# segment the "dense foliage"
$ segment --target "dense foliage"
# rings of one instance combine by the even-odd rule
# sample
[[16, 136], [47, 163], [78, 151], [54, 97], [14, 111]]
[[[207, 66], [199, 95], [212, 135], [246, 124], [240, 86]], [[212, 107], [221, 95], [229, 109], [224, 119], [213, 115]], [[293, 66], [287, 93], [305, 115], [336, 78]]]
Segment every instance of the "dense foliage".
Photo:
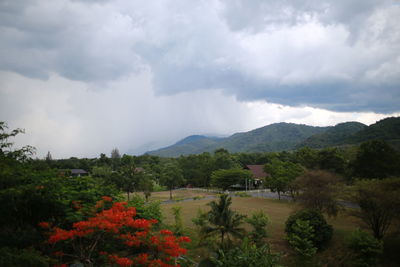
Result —
[[133, 207], [127, 207], [128, 203], [120, 202], [111, 203], [112, 199], [109, 197], [103, 197], [103, 200], [97, 202], [94, 210], [99, 210], [97, 213], [85, 220], [76, 222], [72, 225], [72, 229], [66, 230], [56, 227], [51, 227], [49, 223], [42, 221], [39, 225], [45, 229], [49, 228], [50, 232], [48, 243], [52, 245], [51, 249], [58, 258], [61, 263], [68, 263], [79, 262], [89, 266], [107, 266], [110, 264], [116, 264], [119, 266], [179, 266], [174, 263], [176, 258], [186, 253], [186, 249], [182, 248], [181, 243], [190, 242], [189, 238], [184, 236], [177, 238], [168, 230], [152, 231], [152, 226], [158, 222], [153, 219], [149, 220], [140, 218], [136, 218], [136, 209]]
[[353, 194], [350, 199], [360, 207], [352, 212], [352, 214], [361, 219], [364, 223], [372, 232], [377, 239], [382, 239], [392, 224], [396, 222], [396, 219], [400, 218], [400, 178], [388, 178], [390, 179], [360, 181], [355, 185]]
[[280, 254], [272, 253], [268, 244], [258, 247], [245, 239], [240, 246], [231, 249], [227, 251], [222, 250], [218, 250], [216, 258], [212, 258], [212, 261], [215, 267], [258, 267], [262, 266], [265, 267], [279, 267]]
[[351, 253], [351, 262], [352, 266], [363, 267], [367, 267], [376, 266], [378, 262], [379, 258], [383, 252], [383, 242], [378, 240], [368, 233], [359, 229], [354, 231], [349, 238], [348, 243], [348, 247]]
[[308, 209], [306, 210], [302, 210], [292, 215], [287, 219], [285, 227], [285, 231], [289, 237], [290, 235], [297, 234], [298, 236], [298, 232], [295, 227], [299, 225], [297, 221], [308, 222], [306, 227], [311, 227], [312, 230], [309, 230], [313, 233], [308, 235], [308, 239], [312, 242], [312, 246], [320, 250], [326, 247], [329, 242], [332, 238], [333, 230], [332, 226], [328, 224], [321, 213], [317, 211]]

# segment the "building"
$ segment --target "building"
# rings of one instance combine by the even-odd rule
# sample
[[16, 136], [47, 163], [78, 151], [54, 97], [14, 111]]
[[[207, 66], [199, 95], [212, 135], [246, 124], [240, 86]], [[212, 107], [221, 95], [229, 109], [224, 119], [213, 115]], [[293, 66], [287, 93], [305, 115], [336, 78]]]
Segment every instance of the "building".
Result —
[[246, 164], [245, 169], [250, 170], [253, 175], [254, 180], [253, 184], [253, 188], [257, 188], [261, 187], [263, 182], [265, 179], [265, 178], [269, 176], [264, 170], [264, 165], [247, 165]]
[[88, 176], [89, 173], [82, 169], [71, 169], [70, 171], [71, 177], [75, 177]]

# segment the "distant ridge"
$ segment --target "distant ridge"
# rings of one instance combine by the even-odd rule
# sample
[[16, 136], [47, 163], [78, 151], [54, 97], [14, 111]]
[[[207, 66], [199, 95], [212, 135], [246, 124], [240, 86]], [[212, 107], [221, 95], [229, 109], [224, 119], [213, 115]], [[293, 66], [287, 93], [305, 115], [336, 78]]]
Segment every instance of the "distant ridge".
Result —
[[302, 147], [323, 148], [334, 146], [348, 145], [352, 145], [373, 139], [379, 139], [387, 141], [395, 147], [400, 148], [400, 118], [397, 117], [383, 119], [374, 124], [367, 126], [358, 122], [350, 122], [340, 123], [334, 126], [323, 127], [319, 127], [290, 123], [277, 123], [269, 125], [246, 132], [240, 133], [236, 133], [228, 137], [222, 138], [199, 135], [195, 135], [189, 136], [179, 141], [173, 145], [146, 153], [166, 157], [179, 157], [180, 155], [197, 154], [205, 152], [212, 152], [219, 148], [226, 148], [230, 153], [241, 152], [271, 152], [288, 151], [297, 149]]
[[306, 147], [315, 148], [323, 148], [329, 146], [335, 146], [345, 144], [347, 139], [348, 139], [356, 133], [368, 127], [368, 126], [358, 122], [346, 122], [344, 123], [340, 123], [332, 127], [329, 127], [326, 131], [319, 134], [314, 135], [306, 139], [296, 146], [296, 148]]

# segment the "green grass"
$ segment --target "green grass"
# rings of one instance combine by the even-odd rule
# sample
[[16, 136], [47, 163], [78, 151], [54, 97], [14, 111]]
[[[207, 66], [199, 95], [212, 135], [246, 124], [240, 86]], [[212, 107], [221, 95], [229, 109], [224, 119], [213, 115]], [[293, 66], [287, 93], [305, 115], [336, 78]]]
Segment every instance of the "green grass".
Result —
[[[247, 197], [249, 198], [236, 197], [232, 197], [232, 208], [241, 214], [250, 215], [254, 212], [260, 210], [264, 211], [269, 217], [271, 222], [267, 229], [269, 235], [268, 240], [274, 250], [283, 253], [284, 263], [291, 267], [293, 261], [289, 255], [291, 251], [285, 239], [286, 235], [284, 231], [286, 219], [297, 209], [294, 203], [282, 200], [275, 200], [263, 198]], [[359, 226], [358, 221], [354, 218], [349, 216], [344, 213], [340, 213], [337, 218], [328, 218], [327, 220], [334, 228], [334, 235], [330, 247], [325, 251], [319, 254], [319, 258], [323, 258], [324, 261], [334, 262], [338, 260], [338, 256], [337, 252], [342, 251], [344, 242], [347, 236]], [[197, 210], [201, 208], [204, 212], [210, 210], [207, 204], [211, 201], [206, 199], [201, 200], [164, 204], [161, 207], [165, 218], [164, 222], [168, 224], [173, 224], [173, 219], [171, 207], [178, 206], [182, 207], [182, 215], [184, 227], [188, 228], [189, 232], [193, 232], [194, 225], [191, 220], [197, 215]], [[250, 226], [244, 223], [244, 227], [250, 231]]]
[[[203, 198], [207, 196], [214, 195], [216, 195], [213, 193], [204, 191], [188, 190], [173, 190], [172, 193], [173, 200], [181, 200], [191, 198]], [[150, 201], [162, 201], [169, 200], [170, 198], [170, 191], [162, 191], [160, 192], [152, 192], [150, 197], [149, 198]], [[140, 196], [144, 197], [143, 193], [141, 192], [137, 192]]]

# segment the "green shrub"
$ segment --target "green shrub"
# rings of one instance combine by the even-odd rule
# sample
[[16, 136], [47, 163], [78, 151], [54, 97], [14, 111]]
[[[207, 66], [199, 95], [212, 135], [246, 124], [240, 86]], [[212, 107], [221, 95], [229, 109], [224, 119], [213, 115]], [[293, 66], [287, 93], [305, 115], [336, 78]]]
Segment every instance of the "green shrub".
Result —
[[298, 219], [292, 225], [291, 232], [289, 233], [287, 238], [291, 246], [295, 251], [298, 256], [304, 261], [311, 259], [316, 253], [318, 249], [314, 245], [313, 240], [315, 237], [315, 232], [309, 221]]
[[49, 259], [41, 255], [38, 251], [31, 249], [23, 249], [23, 250], [12, 248], [6, 247], [2, 247], [4, 248], [0, 248], [0, 266], [27, 267], [25, 266], [45, 267], [49, 267]]
[[135, 194], [131, 199], [129, 202], [129, 206], [132, 206], [136, 208], [137, 212], [137, 217], [147, 219], [155, 219], [161, 222], [163, 218], [160, 206], [160, 201], [154, 201], [148, 202], [146, 203], [145, 199], [137, 194]]
[[253, 229], [252, 230], [249, 234], [250, 240], [256, 244], [258, 246], [259, 246], [264, 243], [264, 238], [268, 237], [267, 236], [267, 232], [266, 228], [270, 221], [267, 215], [261, 210], [259, 211], [253, 212], [251, 216], [248, 218], [246, 218], [246, 222], [250, 224], [251, 225]]
[[271, 253], [270, 247], [266, 245], [259, 247], [251, 243], [248, 239], [244, 239], [241, 245], [227, 251], [218, 250], [217, 257], [213, 257], [210, 259], [214, 266], [221, 267], [257, 267], [261, 266], [266, 267], [279, 267], [280, 254]]
[[237, 192], [236, 191], [235, 196], [240, 197], [251, 197], [251, 195], [245, 192]]
[[294, 225], [297, 220], [308, 221], [310, 226], [314, 229], [314, 236], [311, 240], [314, 246], [319, 250], [323, 249], [329, 242], [332, 238], [333, 230], [332, 226], [328, 224], [321, 213], [317, 211], [307, 209], [309, 210], [303, 210], [296, 213], [292, 215], [288, 218], [286, 222], [285, 231], [288, 236], [292, 234]]
[[348, 243], [348, 248], [350, 249], [352, 258], [352, 266], [367, 267], [372, 266], [376, 266], [378, 262], [379, 258], [383, 252], [383, 242], [375, 238], [370, 234], [359, 229], [354, 231], [349, 238]]

